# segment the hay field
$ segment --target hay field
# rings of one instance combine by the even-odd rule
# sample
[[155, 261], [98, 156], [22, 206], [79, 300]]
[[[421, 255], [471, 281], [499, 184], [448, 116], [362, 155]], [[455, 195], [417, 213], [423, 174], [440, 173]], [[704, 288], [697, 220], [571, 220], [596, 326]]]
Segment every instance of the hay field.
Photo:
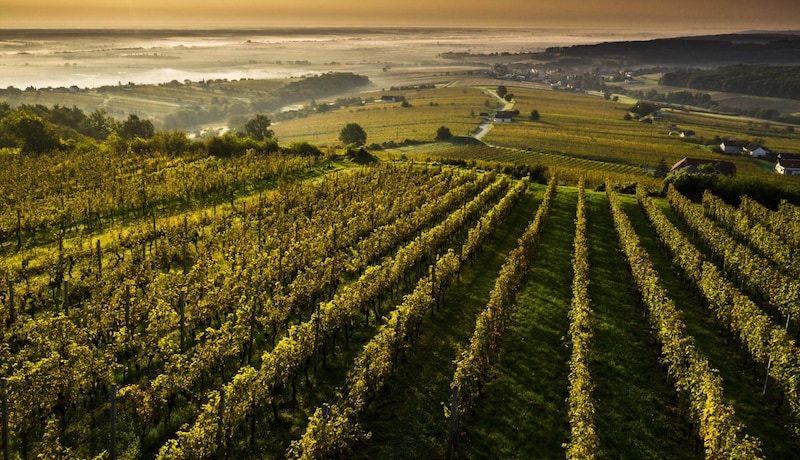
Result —
[[367, 92], [360, 95], [365, 98], [372, 97], [379, 101], [382, 94], [404, 95], [411, 106], [403, 108], [400, 103], [373, 102], [360, 107], [349, 107], [301, 118], [275, 123], [273, 127], [275, 134], [282, 144], [303, 140], [322, 145], [335, 145], [339, 143], [338, 137], [341, 130], [347, 123], [359, 123], [367, 133], [367, 144], [382, 143], [390, 141], [401, 142], [407, 139], [422, 141], [433, 141], [440, 126], [447, 126], [454, 135], [464, 135], [475, 130], [480, 121], [478, 115], [484, 111], [490, 112], [497, 102], [480, 88], [442, 87], [433, 89]]

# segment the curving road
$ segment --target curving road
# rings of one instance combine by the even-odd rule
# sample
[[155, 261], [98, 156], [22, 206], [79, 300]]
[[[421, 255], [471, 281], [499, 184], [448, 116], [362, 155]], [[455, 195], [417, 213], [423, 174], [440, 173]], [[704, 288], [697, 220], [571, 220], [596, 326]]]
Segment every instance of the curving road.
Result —
[[[498, 101], [496, 111], [508, 111], [513, 110], [514, 102], [509, 102], [497, 95], [496, 91], [484, 88], [483, 92], [492, 96]], [[490, 118], [489, 120], [482, 120], [478, 127], [478, 130], [471, 136], [480, 141], [493, 127], [493, 122]]]

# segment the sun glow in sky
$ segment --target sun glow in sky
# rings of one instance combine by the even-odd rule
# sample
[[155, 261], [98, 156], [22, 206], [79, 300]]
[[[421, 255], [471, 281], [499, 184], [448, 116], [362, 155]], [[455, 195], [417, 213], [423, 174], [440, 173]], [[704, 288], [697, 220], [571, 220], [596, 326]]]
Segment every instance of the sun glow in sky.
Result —
[[673, 27], [682, 31], [693, 30], [702, 35], [703, 28], [736, 31], [757, 29], [800, 30], [800, 10], [796, 0], [674, 0], [668, 1], [622, 0], [606, 1], [590, 0], [275, 0], [78, 0], [67, 2], [60, 0], [0, 0], [0, 28], [55, 28], [59, 27], [122, 28], [200, 27], [347, 26], [519, 26], [542, 27], [555, 26], [620, 27], [645, 30], [655, 27]]

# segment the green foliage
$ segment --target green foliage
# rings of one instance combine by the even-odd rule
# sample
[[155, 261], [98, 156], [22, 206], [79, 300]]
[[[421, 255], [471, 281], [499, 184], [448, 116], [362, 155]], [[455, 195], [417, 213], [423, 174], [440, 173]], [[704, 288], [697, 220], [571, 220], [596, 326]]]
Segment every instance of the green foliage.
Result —
[[175, 130], [161, 130], [153, 134], [150, 140], [155, 150], [170, 154], [189, 152], [195, 152], [202, 148], [202, 142], [190, 140], [183, 131]]
[[118, 123], [111, 117], [107, 113], [104, 109], [97, 109], [90, 114], [83, 122], [81, 132], [89, 136], [99, 140], [107, 138], [109, 134], [117, 130]]
[[782, 98], [800, 100], [800, 67], [792, 66], [769, 66], [737, 65], [708, 69], [686, 69], [674, 70], [666, 73], [660, 78], [659, 83], [668, 86], [686, 87], [699, 90], [730, 92], [757, 96]]
[[701, 201], [704, 191], [709, 190], [730, 204], [738, 204], [740, 197], [745, 195], [770, 208], [777, 208], [782, 199], [794, 204], [800, 204], [800, 188], [794, 183], [769, 182], [751, 177], [730, 177], [717, 174], [687, 174], [680, 172], [668, 175], [663, 183], [662, 194], [666, 193], [668, 187], [671, 183], [680, 193], [692, 200], [697, 202]]
[[121, 138], [128, 140], [136, 138], [149, 139], [156, 133], [152, 121], [140, 119], [137, 115], [132, 114], [121, 124], [118, 135], [119, 134]]
[[341, 129], [339, 136], [340, 141], [345, 144], [353, 144], [357, 146], [363, 146], [366, 142], [367, 138], [367, 134], [359, 124], [355, 123], [349, 123]]
[[631, 107], [629, 111], [635, 114], [639, 117], [643, 117], [651, 114], [659, 109], [658, 105], [649, 102], [643, 101], [639, 101]]
[[247, 121], [244, 126], [244, 131], [247, 136], [257, 141], [262, 141], [273, 137], [273, 131], [269, 129], [271, 122], [265, 115], [259, 114]]
[[[491, 376], [493, 363], [496, 359], [503, 331], [509, 326], [514, 311], [516, 294], [530, 266], [530, 261], [536, 249], [544, 222], [549, 214], [557, 187], [557, 183], [553, 178], [533, 220], [519, 240], [519, 246], [510, 252], [496, 280], [486, 307], [481, 313], [476, 321], [476, 326], [468, 346], [456, 360], [456, 368], [451, 387], [459, 391], [458, 412], [463, 415], [473, 410], [484, 384]], [[481, 224], [470, 231], [462, 250], [462, 258], [472, 258], [473, 248], [479, 246], [486, 236], [483, 232], [493, 229], [502, 218], [504, 212], [498, 203], [496, 215], [488, 214], [482, 218]]]
[[16, 110], [5, 117], [0, 124], [0, 128], [5, 139], [4, 144], [18, 147], [22, 153], [40, 153], [61, 148], [61, 143], [54, 126], [40, 116], [23, 110]]
[[659, 341], [663, 361], [667, 364], [676, 389], [688, 399], [691, 417], [698, 425], [707, 458], [763, 458], [759, 441], [743, 433], [743, 426], [735, 420], [733, 407], [724, 399], [721, 378], [696, 346], [694, 337], [688, 334], [680, 312], [664, 288], [647, 252], [642, 249], [637, 235], [621, 204], [620, 199], [611, 187], [607, 187], [606, 192], [611, 208], [621, 247], [629, 262], [630, 268], [644, 304], [648, 310], [648, 318], [653, 333]]
[[572, 349], [570, 363], [568, 409], [571, 431], [570, 441], [565, 446], [567, 459], [594, 459], [599, 449], [600, 443], [595, 425], [596, 414], [593, 393], [593, 384], [589, 364], [590, 356], [593, 352], [593, 335], [592, 313], [588, 291], [589, 281], [589, 263], [586, 230], [587, 226], [584, 182], [581, 178], [578, 187], [578, 202], [576, 214], [576, 230], [574, 238], [572, 300], [569, 315], [570, 320], [569, 333]]
[[453, 136], [449, 128], [444, 126], [440, 126], [437, 130], [436, 136], [435, 139], [437, 141], [445, 141], [450, 140]]
[[540, 115], [538, 111], [538, 110], [535, 109], [530, 112], [530, 121], [536, 122], [540, 120]]
[[503, 98], [507, 95], [508, 91], [506, 86], [504, 85], [499, 85], [497, 88], [496, 92], [499, 97]]
[[369, 164], [375, 163], [378, 161], [376, 157], [369, 153], [363, 146], [359, 147], [354, 144], [349, 144], [345, 151], [345, 156], [349, 159], [355, 163], [364, 165]]
[[212, 138], [207, 142], [207, 150], [209, 154], [218, 157], [228, 157], [243, 154], [249, 150], [251, 150], [262, 153], [273, 153], [278, 151], [279, 147], [277, 141], [268, 138], [260, 141], [247, 137], [241, 137], [231, 133], [227, 133], [221, 136]]
[[284, 152], [290, 154], [300, 156], [305, 156], [317, 158], [322, 155], [322, 151], [320, 151], [318, 147], [305, 141], [298, 142], [293, 142], [290, 146], [283, 149]]
[[659, 178], [665, 178], [669, 172], [670, 169], [666, 162], [663, 156], [659, 161], [654, 170], [654, 177]]
[[371, 82], [368, 77], [348, 72], [329, 72], [324, 74], [312, 76], [290, 82], [285, 87], [280, 90], [280, 99], [284, 102], [305, 100], [324, 97], [351, 90], [358, 87], [367, 85]]

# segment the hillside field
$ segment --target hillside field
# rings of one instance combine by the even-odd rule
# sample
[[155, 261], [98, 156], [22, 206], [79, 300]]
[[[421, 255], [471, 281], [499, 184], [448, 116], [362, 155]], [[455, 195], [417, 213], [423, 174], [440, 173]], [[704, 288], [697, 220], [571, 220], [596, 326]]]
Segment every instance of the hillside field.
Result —
[[[623, 119], [633, 103], [629, 101], [611, 101], [592, 95], [514, 85], [498, 80], [483, 82], [507, 85], [514, 98], [510, 108], [521, 113], [512, 123], [496, 123], [482, 139], [486, 144], [541, 154], [537, 157], [529, 154], [509, 155], [502, 150], [488, 150], [476, 155], [473, 149], [454, 148], [446, 150], [446, 145], [394, 146], [387, 147], [387, 155], [415, 154], [418, 159], [448, 157], [563, 167], [564, 160], [558, 160], [550, 155], [603, 162], [613, 165], [578, 165], [580, 169], [605, 170], [635, 174], [637, 169], [652, 170], [663, 159], [669, 167], [685, 157], [734, 161], [739, 175], [780, 183], [794, 183], [774, 173], [774, 162], [713, 152], [715, 138], [756, 142], [769, 147], [773, 152], [800, 153], [800, 140], [783, 125], [739, 117], [729, 117], [685, 111], [665, 110], [662, 121], [644, 123]], [[456, 137], [476, 132], [482, 120], [478, 115], [482, 112], [493, 113], [499, 106], [492, 94], [498, 86], [462, 86], [461, 81], [455, 80], [449, 84], [435, 89], [415, 89], [393, 92], [406, 96], [411, 106], [405, 108], [398, 104], [373, 103], [357, 108], [352, 107], [275, 123], [275, 136], [287, 143], [304, 140], [321, 145], [336, 146], [341, 127], [351, 122], [360, 124], [367, 133], [367, 144], [402, 143], [407, 140], [426, 143], [433, 142], [439, 126], [447, 126]], [[669, 134], [674, 124], [678, 129], [696, 131], [696, 138], [684, 139]], [[540, 115], [539, 121], [529, 121], [529, 115], [535, 109]], [[383, 93], [366, 92], [363, 96], [379, 97]], [[471, 85], [471, 81], [465, 80], [463, 85]]]
[[[5, 186], [22, 193], [6, 214], [20, 216], [3, 223], [2, 344], [0, 352], [11, 458], [220, 458], [322, 458], [336, 452], [352, 458], [445, 458], [449, 444], [459, 458], [562, 458], [566, 447], [589, 448], [600, 458], [710, 458], [742, 449], [772, 458], [790, 458], [797, 448], [798, 402], [792, 377], [800, 368], [780, 353], [792, 353], [798, 329], [793, 321], [781, 349], [776, 335], [757, 349], [743, 322], [715, 311], [727, 311], [725, 298], [710, 297], [698, 278], [674, 263], [668, 237], [654, 223], [667, 222], [701, 252], [691, 260], [711, 262], [745, 296], [735, 302], [763, 309], [761, 328], [783, 330], [782, 304], [693, 227], [706, 228], [673, 191], [668, 198], [626, 195], [552, 179], [549, 186], [510, 178], [489, 168], [456, 168], [399, 159], [364, 168], [336, 158], [312, 160], [278, 156], [219, 159], [151, 156], [138, 165], [134, 158], [107, 157], [105, 166], [86, 154], [69, 159], [74, 179], [43, 195], [47, 174], [64, 175], [59, 168], [25, 176]], [[681, 322], [655, 325], [662, 312], [639, 292], [639, 266], [627, 261], [612, 204], [619, 202], [665, 290], [660, 302], [673, 302]], [[575, 246], [579, 209], [584, 209], [587, 290], [584, 334], [573, 337]], [[572, 352], [586, 349], [587, 392], [573, 395]], [[591, 401], [590, 432], [577, 430], [568, 397]], [[116, 179], [97, 182], [87, 197], [78, 170], [116, 169]], [[677, 360], [664, 338], [683, 336], [696, 352]], [[774, 253], [749, 241], [742, 250], [776, 265]], [[790, 208], [754, 217], [766, 228]], [[717, 227], [742, 242], [748, 238], [719, 219]], [[458, 404], [451, 405], [452, 388], [462, 388]], [[692, 379], [705, 381], [698, 395]], [[707, 362], [707, 372], [692, 366]], [[181, 172], [182, 182], [168, 178]], [[481, 93], [464, 94], [480, 101]]]

